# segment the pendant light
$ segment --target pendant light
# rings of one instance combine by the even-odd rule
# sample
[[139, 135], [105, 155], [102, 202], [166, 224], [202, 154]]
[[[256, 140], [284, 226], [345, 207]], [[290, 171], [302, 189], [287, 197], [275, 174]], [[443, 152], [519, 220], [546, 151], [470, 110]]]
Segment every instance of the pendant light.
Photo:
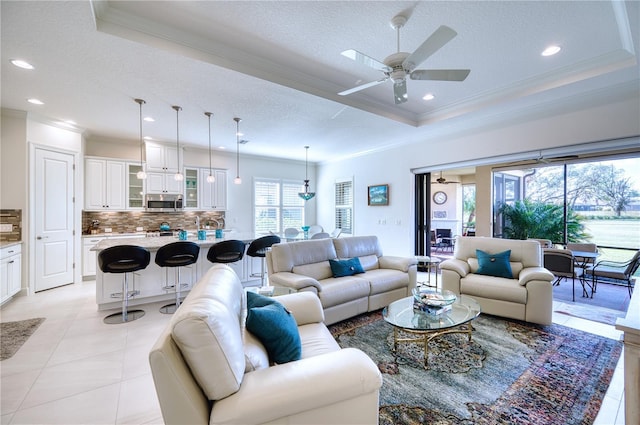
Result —
[[173, 178], [177, 181], [183, 181], [184, 177], [180, 170], [180, 156], [179, 133], [179, 112], [182, 108], [175, 105], [171, 107], [176, 111], [176, 130], [177, 158], [177, 171]]
[[211, 141], [211, 116], [214, 115], [210, 112], [206, 112], [204, 113], [208, 118], [208, 132], [209, 160], [209, 174], [205, 180], [209, 183], [213, 183], [215, 182], [215, 178], [212, 173], [212, 161], [211, 156], [212, 158]]
[[139, 134], [140, 156], [140, 171], [138, 171], [136, 175], [138, 179], [146, 179], [146, 174], [144, 170], [143, 159], [143, 155], [144, 147], [143, 142], [142, 127], [143, 123], [142, 114], [142, 105], [146, 103], [143, 99], [134, 99], [135, 102], [139, 104]]
[[305, 146], [305, 173], [304, 188], [304, 192], [302, 192], [298, 193], [298, 196], [304, 200], [307, 201], [311, 199], [315, 196], [315, 192], [309, 192], [309, 182], [307, 170], [308, 168], [308, 152], [309, 146]]
[[243, 183], [239, 175], [239, 152], [240, 140], [239, 123], [242, 119], [237, 117], [233, 119], [236, 123], [236, 133], [237, 155], [237, 168], [236, 166], [237, 171], [236, 176], [234, 180], [234, 184], [239, 184]]

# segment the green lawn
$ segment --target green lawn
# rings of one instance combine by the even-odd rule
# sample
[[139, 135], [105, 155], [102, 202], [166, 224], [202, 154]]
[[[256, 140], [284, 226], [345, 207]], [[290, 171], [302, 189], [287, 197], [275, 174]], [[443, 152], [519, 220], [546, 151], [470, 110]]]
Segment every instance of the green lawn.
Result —
[[599, 246], [605, 246], [627, 248], [626, 250], [608, 249], [604, 248], [600, 249], [601, 255], [600, 259], [604, 259], [616, 261], [624, 261], [630, 259], [633, 255], [635, 250], [640, 249], [640, 220], [584, 220], [586, 231], [592, 236], [591, 241], [595, 243]]

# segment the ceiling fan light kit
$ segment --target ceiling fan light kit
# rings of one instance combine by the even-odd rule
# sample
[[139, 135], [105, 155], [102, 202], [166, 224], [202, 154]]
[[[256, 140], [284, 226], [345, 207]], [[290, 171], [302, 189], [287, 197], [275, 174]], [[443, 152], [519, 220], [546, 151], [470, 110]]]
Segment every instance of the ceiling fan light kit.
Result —
[[367, 55], [352, 49], [341, 52], [343, 56], [379, 71], [383, 72], [385, 76], [379, 80], [363, 84], [337, 94], [342, 95], [348, 95], [383, 83], [390, 80], [394, 83], [394, 99], [396, 104], [405, 103], [408, 99], [406, 80], [407, 75], [413, 80], [464, 81], [470, 73], [469, 69], [421, 70], [415, 69], [457, 35], [454, 30], [446, 26], [441, 26], [412, 53], [400, 52], [400, 30], [406, 23], [408, 19], [405, 15], [397, 14], [390, 22], [391, 27], [397, 31], [397, 52], [388, 56], [381, 62]]

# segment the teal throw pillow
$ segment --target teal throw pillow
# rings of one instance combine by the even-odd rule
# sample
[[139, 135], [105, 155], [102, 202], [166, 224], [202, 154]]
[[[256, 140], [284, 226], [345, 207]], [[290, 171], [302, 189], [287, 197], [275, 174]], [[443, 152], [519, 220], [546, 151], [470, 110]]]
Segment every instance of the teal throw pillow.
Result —
[[510, 256], [511, 250], [506, 251], [494, 254], [490, 254], [480, 250], [476, 250], [476, 254], [478, 261], [479, 267], [476, 273], [479, 274], [512, 279], [513, 275], [510, 263]]
[[247, 330], [257, 337], [265, 347], [272, 363], [281, 364], [301, 359], [302, 350], [300, 337], [297, 324], [292, 314], [280, 303], [272, 299], [272, 303], [263, 306], [253, 307], [248, 310], [246, 325]]
[[334, 260], [330, 259], [329, 261], [333, 276], [334, 277], [338, 277], [351, 276], [355, 274], [364, 273], [364, 270], [358, 258], [354, 256], [354, 258], [342, 260]]

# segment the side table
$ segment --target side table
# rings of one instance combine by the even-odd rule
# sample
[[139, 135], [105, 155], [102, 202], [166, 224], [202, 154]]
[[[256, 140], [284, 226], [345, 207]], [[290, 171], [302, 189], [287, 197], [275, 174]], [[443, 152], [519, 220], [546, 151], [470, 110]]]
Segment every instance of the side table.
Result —
[[[438, 288], [438, 281], [439, 265], [442, 261], [442, 259], [438, 257], [431, 256], [416, 256], [417, 266], [418, 268], [422, 267], [425, 268], [428, 274], [427, 286], [431, 286], [431, 271], [434, 270], [435, 272], [435, 285], [436, 291]], [[420, 284], [424, 285], [424, 282], [417, 282]]]

